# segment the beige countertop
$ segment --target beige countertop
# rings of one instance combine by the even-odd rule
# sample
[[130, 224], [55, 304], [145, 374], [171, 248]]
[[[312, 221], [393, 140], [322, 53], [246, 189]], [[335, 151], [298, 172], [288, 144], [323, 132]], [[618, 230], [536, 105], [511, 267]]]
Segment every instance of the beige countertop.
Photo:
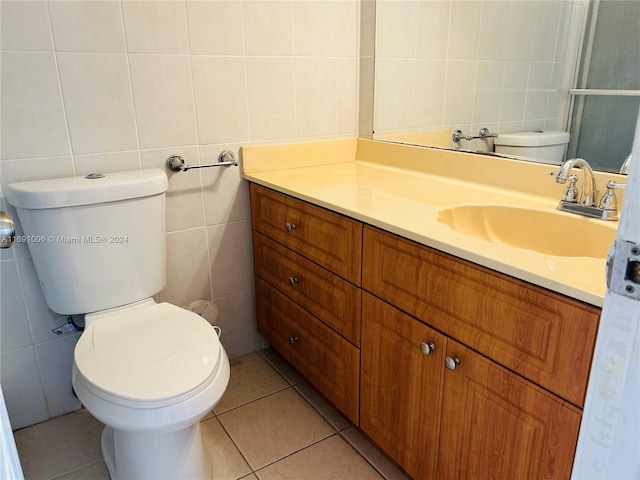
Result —
[[[553, 212], [562, 215], [578, 216], [555, 211], [564, 187], [555, 183], [548, 173], [558, 169], [554, 166], [495, 157], [358, 139], [341, 140], [303, 144], [242, 147], [241, 162], [245, 179], [345, 215], [433, 248], [596, 306], [602, 306], [605, 289], [605, 258], [548, 255], [531, 250], [494, 243], [458, 232], [438, 219], [442, 210], [461, 205], [506, 205]], [[579, 217], [578, 229], [591, 223], [606, 224], [614, 238], [617, 223]], [[622, 180], [618, 175], [598, 174], [598, 185], [604, 185], [608, 179]], [[581, 231], [575, 231], [575, 241], [580, 243]]]

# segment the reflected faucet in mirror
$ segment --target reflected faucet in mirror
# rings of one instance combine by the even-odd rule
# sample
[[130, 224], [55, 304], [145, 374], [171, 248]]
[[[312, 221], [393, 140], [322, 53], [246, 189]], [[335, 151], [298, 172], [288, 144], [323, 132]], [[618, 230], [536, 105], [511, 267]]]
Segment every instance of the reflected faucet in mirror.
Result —
[[632, 154], [630, 153], [626, 158], [621, 167], [619, 171], [620, 174], [623, 174], [627, 175], [631, 159]]

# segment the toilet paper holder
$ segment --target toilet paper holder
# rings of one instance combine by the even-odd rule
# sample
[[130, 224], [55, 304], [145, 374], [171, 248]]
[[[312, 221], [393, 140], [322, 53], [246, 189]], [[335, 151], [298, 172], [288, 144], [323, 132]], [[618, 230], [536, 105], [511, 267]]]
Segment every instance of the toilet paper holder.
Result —
[[186, 165], [185, 160], [180, 155], [174, 155], [167, 158], [166, 167], [170, 170], [175, 172], [186, 171], [197, 168], [202, 168], [226, 166], [239, 166], [235, 155], [231, 150], [226, 150], [221, 152], [218, 158], [218, 162], [208, 164], [192, 165]]

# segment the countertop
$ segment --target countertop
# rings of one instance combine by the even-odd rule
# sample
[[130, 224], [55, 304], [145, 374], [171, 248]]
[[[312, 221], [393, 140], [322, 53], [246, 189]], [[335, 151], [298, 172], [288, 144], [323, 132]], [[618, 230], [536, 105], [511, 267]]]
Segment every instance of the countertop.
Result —
[[[459, 205], [482, 204], [519, 206], [529, 208], [554, 211], [564, 187], [555, 183], [549, 175], [557, 166], [526, 162], [490, 156], [358, 139], [341, 140], [300, 144], [243, 147], [241, 157], [244, 179], [339, 213], [452, 255], [596, 306], [602, 307], [605, 288], [605, 258], [556, 256], [493, 243], [460, 233], [438, 220], [441, 211]], [[598, 185], [604, 185], [608, 179], [622, 180], [618, 175], [598, 174]], [[605, 222], [612, 231], [612, 239], [618, 222]], [[585, 223], [603, 221], [584, 218]], [[576, 241], [580, 241], [580, 232], [575, 232]]]

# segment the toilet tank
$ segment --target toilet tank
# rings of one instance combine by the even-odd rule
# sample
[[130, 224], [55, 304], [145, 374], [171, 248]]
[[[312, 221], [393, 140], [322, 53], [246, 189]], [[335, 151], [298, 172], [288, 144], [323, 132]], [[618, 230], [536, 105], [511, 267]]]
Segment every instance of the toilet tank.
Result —
[[501, 134], [494, 140], [495, 152], [501, 154], [542, 163], [553, 164], [559, 165], [563, 162], [568, 142], [570, 137], [568, 132], [556, 131], [537, 131]]
[[166, 281], [165, 250], [165, 193], [168, 187], [167, 177], [161, 169], [95, 174], [87, 176], [9, 183], [6, 194], [8, 201], [16, 207], [23, 234], [18, 240], [27, 243], [46, 302], [52, 310], [60, 314], [83, 314], [120, 306], [150, 297], [162, 290]]

